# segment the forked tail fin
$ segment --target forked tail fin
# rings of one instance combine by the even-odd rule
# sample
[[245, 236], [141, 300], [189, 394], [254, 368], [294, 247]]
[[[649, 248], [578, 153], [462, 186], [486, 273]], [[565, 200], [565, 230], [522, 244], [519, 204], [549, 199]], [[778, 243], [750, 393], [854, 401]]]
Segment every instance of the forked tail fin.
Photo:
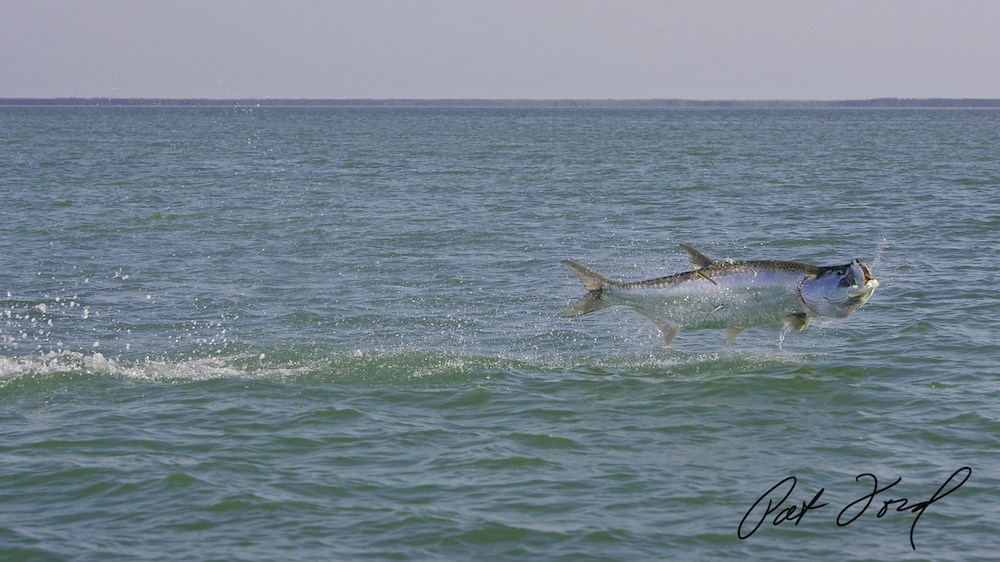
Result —
[[611, 279], [579, 263], [569, 260], [563, 260], [562, 263], [575, 272], [588, 292], [570, 308], [561, 312], [559, 317], [571, 317], [578, 316], [599, 310], [610, 305], [602, 297], [604, 288], [613, 283]]

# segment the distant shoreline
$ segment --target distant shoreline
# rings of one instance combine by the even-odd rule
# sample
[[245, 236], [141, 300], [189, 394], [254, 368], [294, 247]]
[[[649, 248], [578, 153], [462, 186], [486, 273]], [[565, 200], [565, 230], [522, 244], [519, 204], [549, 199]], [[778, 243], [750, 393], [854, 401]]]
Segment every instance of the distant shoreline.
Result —
[[848, 100], [700, 100], [678, 99], [375, 99], [328, 99], [254, 98], [243, 99], [171, 98], [94, 98], [63, 97], [59, 98], [0, 98], [0, 106], [95, 106], [118, 107], [304, 107], [413, 108], [609, 108], [805, 108], [1000, 108], [1000, 99], [972, 98], [883, 98]]

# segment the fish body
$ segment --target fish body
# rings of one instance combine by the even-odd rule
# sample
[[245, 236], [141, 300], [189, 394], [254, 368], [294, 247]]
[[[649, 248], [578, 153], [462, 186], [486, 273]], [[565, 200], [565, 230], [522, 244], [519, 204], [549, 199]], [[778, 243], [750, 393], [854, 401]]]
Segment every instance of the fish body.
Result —
[[559, 316], [574, 317], [612, 306], [628, 306], [656, 324], [663, 338], [662, 345], [667, 346], [681, 329], [725, 329], [730, 344], [744, 329], [751, 327], [788, 325], [797, 331], [803, 330], [814, 316], [848, 317], [867, 301], [879, 283], [858, 259], [846, 265], [826, 267], [791, 261], [715, 261], [689, 245], [681, 245], [696, 266], [694, 270], [649, 280], [630, 282], [616, 281], [570, 259], [562, 262], [579, 276], [587, 292], [574, 306], [562, 312]]

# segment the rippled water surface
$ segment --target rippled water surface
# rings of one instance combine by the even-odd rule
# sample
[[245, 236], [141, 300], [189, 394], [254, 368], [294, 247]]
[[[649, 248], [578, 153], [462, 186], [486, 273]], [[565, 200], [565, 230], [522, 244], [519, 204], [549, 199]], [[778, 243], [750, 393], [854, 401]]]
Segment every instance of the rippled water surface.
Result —
[[[985, 110], [696, 110], [148, 108], [4, 108], [0, 120], [0, 560], [651, 560], [688, 559], [989, 560], [1000, 546], [1000, 353], [996, 267], [1000, 257], [1000, 112]], [[619, 278], [644, 279], [690, 269], [679, 243], [691, 243], [717, 259], [783, 259], [830, 265], [862, 259], [882, 284], [866, 307], [848, 320], [819, 319], [801, 333], [752, 328], [728, 347], [721, 331], [684, 331], [664, 350], [651, 323], [626, 309], [611, 309], [571, 320], [556, 315], [584, 293], [578, 279], [558, 261], [570, 257]]]

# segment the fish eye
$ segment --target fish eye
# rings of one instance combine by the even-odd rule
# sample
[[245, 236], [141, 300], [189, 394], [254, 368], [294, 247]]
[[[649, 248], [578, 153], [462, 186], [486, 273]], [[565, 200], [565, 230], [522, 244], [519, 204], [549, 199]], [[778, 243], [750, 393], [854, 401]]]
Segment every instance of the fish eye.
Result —
[[844, 268], [838, 268], [835, 270], [835, 274], [838, 276], [842, 276], [846, 273]]

